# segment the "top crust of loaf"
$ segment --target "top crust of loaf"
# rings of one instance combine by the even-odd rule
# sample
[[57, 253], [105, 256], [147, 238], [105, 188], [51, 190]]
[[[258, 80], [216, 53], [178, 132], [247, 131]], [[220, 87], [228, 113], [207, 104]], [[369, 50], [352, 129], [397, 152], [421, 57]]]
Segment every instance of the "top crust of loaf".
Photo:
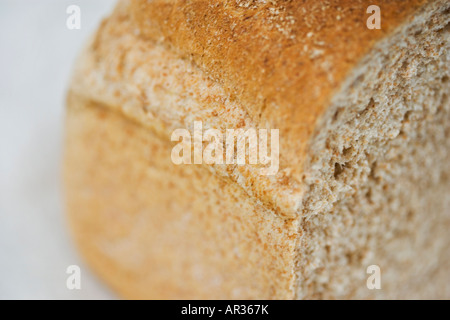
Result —
[[373, 1], [351, 0], [311, 0], [299, 1], [259, 0], [196, 0], [192, 1], [170, 0], [136, 0], [131, 2], [132, 18], [141, 37], [160, 42], [168, 46], [183, 57], [190, 59], [211, 78], [224, 86], [225, 90], [243, 107], [253, 120], [261, 126], [280, 129], [281, 167], [291, 167], [293, 176], [299, 180], [309, 138], [315, 129], [317, 120], [329, 104], [331, 98], [340, 88], [344, 80], [361, 59], [371, 50], [376, 43], [401, 24], [407, 22], [409, 17], [428, 1], [420, 0], [382, 0], [375, 2], [381, 9], [381, 30], [369, 30], [365, 24], [369, 15], [366, 11]]
[[212, 127], [240, 128], [244, 127], [280, 129], [280, 170], [275, 177], [260, 176], [252, 165], [215, 167], [210, 170], [237, 183], [251, 196], [259, 200], [276, 214], [285, 218], [294, 218], [299, 214], [305, 189], [303, 170], [308, 161], [308, 144], [314, 135], [322, 129], [322, 116], [335, 98], [346, 88], [376, 45], [420, 13], [422, 6], [427, 3], [442, 4], [446, 0], [424, 1], [379, 1], [382, 13], [382, 30], [369, 30], [366, 26], [368, 1], [235, 1], [121, 0], [113, 14], [105, 20], [77, 63], [70, 92], [112, 107], [169, 140], [168, 131], [189, 125], [196, 116]]

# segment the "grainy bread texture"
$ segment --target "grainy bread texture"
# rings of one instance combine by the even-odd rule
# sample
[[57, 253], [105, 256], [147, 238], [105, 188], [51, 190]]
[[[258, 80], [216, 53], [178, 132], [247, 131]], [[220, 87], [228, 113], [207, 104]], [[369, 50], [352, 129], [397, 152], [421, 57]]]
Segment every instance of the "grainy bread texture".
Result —
[[[450, 3], [446, 1], [380, 1], [382, 29], [368, 30], [366, 9], [371, 3], [357, 0], [301, 1], [233, 1], [121, 0], [112, 15], [105, 20], [78, 60], [68, 95], [65, 171], [67, 208], [74, 235], [83, 254], [95, 271], [124, 298], [308, 299], [325, 298], [450, 298], [450, 161], [450, 64]], [[171, 159], [171, 133], [177, 128], [193, 128], [194, 121], [202, 121], [204, 128], [272, 128], [280, 130], [280, 170], [273, 176], [261, 175], [256, 165], [174, 165]], [[368, 290], [366, 268], [371, 265], [380, 266], [382, 289]]]

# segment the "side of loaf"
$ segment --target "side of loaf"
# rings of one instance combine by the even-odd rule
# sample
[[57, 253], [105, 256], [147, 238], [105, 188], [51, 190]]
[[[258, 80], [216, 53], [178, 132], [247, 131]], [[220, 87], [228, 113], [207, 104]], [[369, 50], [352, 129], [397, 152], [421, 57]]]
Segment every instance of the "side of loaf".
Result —
[[[66, 203], [74, 237], [86, 260], [98, 274], [124, 298], [189, 299], [450, 298], [450, 161], [450, 53], [450, 3], [446, 1], [380, 1], [383, 22], [381, 30], [366, 29], [366, 1], [212, 1], [121, 0], [110, 17], [106, 18], [77, 61], [67, 100], [67, 130], [65, 164]], [[171, 133], [178, 128], [192, 129], [196, 120], [208, 128], [226, 129], [271, 128], [280, 130], [280, 169], [274, 176], [263, 176], [254, 165], [175, 165], [171, 159]], [[369, 265], [380, 266], [382, 289], [370, 290], [366, 284]]]

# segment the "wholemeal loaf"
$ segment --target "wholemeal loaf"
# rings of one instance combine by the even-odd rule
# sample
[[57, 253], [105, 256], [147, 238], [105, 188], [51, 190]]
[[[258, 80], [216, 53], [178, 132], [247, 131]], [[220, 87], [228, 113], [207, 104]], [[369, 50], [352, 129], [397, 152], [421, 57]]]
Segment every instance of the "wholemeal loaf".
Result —
[[[145, 299], [241, 299], [450, 298], [450, 104], [449, 99], [450, 79], [450, 3], [446, 0], [377, 1], [381, 18], [380, 29], [369, 29], [367, 24], [369, 1], [351, 0], [306, 1], [222, 0], [121, 0], [112, 14], [105, 20], [77, 60], [67, 99], [65, 177], [67, 209], [75, 240], [90, 266], [123, 297]], [[259, 164], [175, 164], [171, 156], [176, 143], [170, 139], [175, 130], [185, 128], [192, 132], [196, 122], [213, 129], [278, 129], [279, 141], [279, 162], [276, 172], [262, 175]], [[381, 271], [381, 288], [371, 288], [368, 284], [370, 265]]]

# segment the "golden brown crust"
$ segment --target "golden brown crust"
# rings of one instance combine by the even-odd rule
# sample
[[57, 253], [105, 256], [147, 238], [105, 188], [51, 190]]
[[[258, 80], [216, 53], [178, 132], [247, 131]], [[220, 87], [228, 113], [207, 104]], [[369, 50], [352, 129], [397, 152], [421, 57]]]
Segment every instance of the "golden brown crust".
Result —
[[157, 137], [144, 127], [106, 106], [85, 99], [71, 92], [68, 96], [66, 154], [65, 168], [66, 200], [70, 223], [79, 248], [94, 270], [123, 297], [134, 299], [292, 299], [294, 295], [294, 253], [298, 227], [295, 221], [279, 218], [251, 197], [247, 197], [241, 188], [224, 180], [200, 166], [174, 166], [168, 159], [170, 145], [163, 139]]
[[[134, 119], [149, 130], [155, 132], [169, 144], [172, 131], [179, 128], [191, 128], [194, 120], [201, 120], [205, 126], [225, 130], [231, 128], [254, 128], [258, 126], [241, 106], [230, 100], [223, 87], [210, 79], [200, 70], [189, 62], [180, 58], [173, 52], [162, 46], [138, 37], [134, 34], [128, 14], [128, 9], [124, 1], [125, 6], [119, 6], [113, 15], [104, 21], [92, 41], [78, 61], [72, 81], [71, 90], [79, 95], [110, 107], [123, 113], [126, 117]], [[259, 173], [260, 167], [252, 165], [248, 166], [228, 165], [208, 165], [207, 167], [218, 175], [241, 186], [249, 196], [259, 200], [268, 208], [281, 216], [291, 218], [296, 216], [302, 197], [302, 191], [298, 183], [290, 177], [290, 171], [281, 167], [275, 176], [266, 176]]]
[[262, 126], [280, 129], [280, 141], [282, 152], [281, 166], [292, 166], [294, 175], [299, 179], [309, 138], [315, 128], [316, 122], [345, 78], [365, 54], [371, 50], [376, 42], [406, 21], [407, 17], [428, 1], [422, 0], [386, 0], [376, 1], [382, 12], [382, 30], [369, 30], [366, 26], [367, 14], [366, 9], [373, 2], [360, 0], [300, 1], [225, 1], [198, 0], [194, 1], [135, 0], [130, 2], [133, 20], [142, 36], [168, 45], [185, 58], [189, 58], [214, 80], [223, 85], [230, 95], [239, 101], [252, 118]]

